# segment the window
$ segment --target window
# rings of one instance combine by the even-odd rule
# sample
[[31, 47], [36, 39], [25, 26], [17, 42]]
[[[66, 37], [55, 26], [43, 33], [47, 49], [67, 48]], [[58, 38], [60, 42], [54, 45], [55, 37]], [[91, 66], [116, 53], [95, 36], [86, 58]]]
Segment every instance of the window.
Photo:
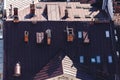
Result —
[[112, 60], [112, 56], [108, 56], [108, 63], [112, 63], [113, 61]]
[[101, 63], [101, 61], [100, 56], [96, 56], [96, 61], [97, 63]]
[[80, 56], [80, 63], [84, 63], [84, 56]]
[[91, 58], [91, 63], [95, 63], [96, 61], [96, 59], [95, 58]]
[[78, 31], [78, 38], [82, 38], [82, 32], [80, 31]]
[[106, 38], [110, 37], [110, 35], [109, 31], [105, 31], [106, 37]]

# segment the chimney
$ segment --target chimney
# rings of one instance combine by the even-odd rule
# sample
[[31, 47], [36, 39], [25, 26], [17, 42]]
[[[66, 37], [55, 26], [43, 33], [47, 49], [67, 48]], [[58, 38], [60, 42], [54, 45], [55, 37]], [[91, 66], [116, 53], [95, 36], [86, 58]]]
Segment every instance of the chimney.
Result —
[[31, 5], [30, 3], [30, 13], [32, 16], [32, 18], [35, 14], [35, 6], [34, 1]]
[[14, 15], [18, 16], [18, 8], [14, 8]]
[[69, 10], [65, 9], [65, 17], [68, 18], [68, 11]]
[[9, 13], [9, 17], [12, 18], [12, 5], [10, 5]]
[[18, 8], [14, 8], [14, 22], [19, 22], [18, 13]]
[[6, 10], [4, 8], [3, 13], [3, 19], [6, 19], [7, 17]]

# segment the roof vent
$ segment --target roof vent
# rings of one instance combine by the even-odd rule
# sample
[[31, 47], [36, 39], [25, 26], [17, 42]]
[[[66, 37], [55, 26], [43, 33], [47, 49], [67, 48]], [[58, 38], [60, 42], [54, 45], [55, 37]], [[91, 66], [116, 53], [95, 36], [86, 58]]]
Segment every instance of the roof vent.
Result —
[[36, 6], [37, 9], [42, 9], [42, 8], [38, 3]]
[[89, 15], [85, 15], [85, 18], [91, 18], [91, 16]]
[[66, 8], [69, 9], [72, 7], [69, 5], [67, 5]]
[[74, 18], [80, 18], [80, 16], [78, 15], [74, 15]]
[[77, 5], [79, 6], [76, 6], [77, 9], [81, 9], [81, 6]]

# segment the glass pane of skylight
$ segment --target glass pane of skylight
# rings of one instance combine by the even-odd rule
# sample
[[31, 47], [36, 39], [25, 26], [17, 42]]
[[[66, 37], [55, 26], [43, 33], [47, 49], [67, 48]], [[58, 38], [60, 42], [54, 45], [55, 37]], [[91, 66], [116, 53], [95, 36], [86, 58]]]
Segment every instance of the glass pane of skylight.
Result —
[[84, 63], [84, 56], [80, 56], [80, 63]]
[[106, 37], [110, 37], [110, 35], [109, 31], [105, 31]]
[[95, 58], [91, 58], [91, 62], [94, 63], [96, 62]]
[[112, 56], [108, 56], [108, 63], [112, 63]]
[[96, 62], [99, 63], [101, 62], [100, 56], [96, 56]]
[[78, 31], [78, 38], [82, 38], [82, 32], [80, 31]]

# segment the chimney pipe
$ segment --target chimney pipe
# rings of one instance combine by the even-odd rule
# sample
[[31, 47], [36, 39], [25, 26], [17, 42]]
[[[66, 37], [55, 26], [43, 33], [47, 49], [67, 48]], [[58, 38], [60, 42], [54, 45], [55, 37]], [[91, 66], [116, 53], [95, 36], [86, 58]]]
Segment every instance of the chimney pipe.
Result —
[[18, 8], [14, 8], [14, 15], [17, 16], [18, 16]]
[[9, 13], [9, 17], [12, 18], [12, 5], [10, 5]]
[[4, 8], [3, 13], [3, 19], [6, 19], [7, 17], [6, 10]]
[[35, 4], [33, 3], [34, 4], [30, 4], [30, 14], [34, 16], [35, 14]]
[[18, 13], [18, 8], [14, 8], [14, 22], [19, 22]]
[[68, 18], [68, 11], [69, 10], [65, 9], [65, 17]]

